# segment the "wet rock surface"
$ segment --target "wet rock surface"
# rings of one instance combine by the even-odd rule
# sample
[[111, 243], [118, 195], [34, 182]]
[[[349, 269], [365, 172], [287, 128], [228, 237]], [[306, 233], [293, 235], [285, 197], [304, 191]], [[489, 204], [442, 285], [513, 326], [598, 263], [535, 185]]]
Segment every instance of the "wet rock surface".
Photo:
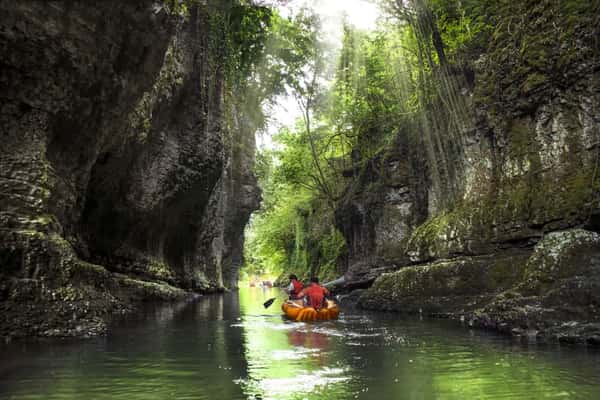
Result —
[[[252, 173], [254, 133], [225, 122], [224, 78], [219, 67], [224, 61], [209, 44], [216, 39], [206, 6], [191, 9], [188, 17], [173, 14], [149, 1], [54, 2], [0, 2], [0, 46], [3, 66], [0, 70], [0, 117], [2, 140], [0, 146], [0, 335], [86, 336], [104, 332], [107, 314], [130, 310], [132, 303], [149, 299], [180, 299], [190, 296], [189, 291], [203, 292], [223, 290], [236, 284], [243, 240], [241, 230], [258, 203], [259, 193]], [[243, 150], [233, 148], [231, 141], [244, 144]]]
[[[551, 2], [526, 2], [532, 23], [520, 26], [517, 33], [528, 41], [526, 52], [511, 40], [513, 34], [501, 26], [485, 50], [474, 58], [472, 66], [475, 78], [472, 86], [453, 73], [437, 76], [443, 84], [455, 85], [455, 107], [442, 106], [424, 115], [434, 125], [434, 116], [446, 113], [448, 122], [460, 118], [455, 127], [444, 125], [414, 127], [416, 137], [439, 137], [435, 150], [425, 155], [409, 148], [416, 146], [407, 139], [400, 140], [384, 155], [372, 160], [373, 165], [363, 169], [358, 184], [351, 184], [337, 212], [337, 226], [343, 233], [350, 249], [346, 275], [349, 291], [357, 284], [372, 287], [360, 296], [359, 307], [424, 314], [462, 319], [472, 325], [500, 330], [513, 335], [556, 339], [564, 342], [597, 343], [598, 280], [600, 193], [598, 170], [600, 155], [600, 96], [599, 75], [600, 59], [597, 46], [598, 18], [584, 15], [568, 19], [563, 11], [556, 13]], [[542, 33], [551, 26], [572, 37], [563, 46], [550, 48]], [[500, 20], [513, 18], [508, 13], [497, 16]]]
[[481, 257], [470, 257], [438, 261], [428, 264], [402, 268], [396, 272], [385, 274], [378, 278], [372, 287], [359, 298], [359, 306], [369, 309], [378, 309], [459, 319], [473, 326], [495, 329], [513, 335], [560, 341], [567, 343], [583, 343], [596, 344], [600, 319], [598, 311], [600, 287], [600, 234], [580, 229], [549, 233], [532, 251]]

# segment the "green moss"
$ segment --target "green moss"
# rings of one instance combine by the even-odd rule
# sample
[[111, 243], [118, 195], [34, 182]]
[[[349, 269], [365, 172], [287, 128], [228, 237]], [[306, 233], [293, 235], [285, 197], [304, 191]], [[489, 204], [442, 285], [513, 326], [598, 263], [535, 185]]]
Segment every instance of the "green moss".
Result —
[[31, 220], [32, 223], [42, 225], [48, 225], [56, 221], [56, 218], [52, 215], [46, 214], [42, 214], [44, 215], [39, 215]]
[[26, 229], [24, 230], [19, 230], [14, 232], [18, 235], [22, 235], [26, 237], [42, 239], [46, 237], [46, 234], [37, 230], [30, 229]]
[[187, 294], [184, 290], [165, 284], [137, 280], [129, 278], [124, 278], [119, 281], [122, 290], [126, 290], [120, 295], [127, 297], [127, 300], [139, 301], [156, 300], [176, 300], [181, 299], [187, 296]]
[[103, 266], [82, 261], [78, 261], [74, 270], [74, 271], [87, 273], [89, 276], [99, 278], [97, 279], [105, 278], [110, 276], [110, 272], [106, 270]]
[[[478, 79], [475, 95], [475, 103], [479, 106], [488, 106], [492, 117], [498, 116], [502, 120], [501, 115], [511, 111], [522, 112], [529, 112], [548, 99], [555, 88], [572, 84], [564, 79], [579, 79], [584, 74], [571, 74], [573, 67], [585, 59], [594, 59], [593, 46], [580, 45], [589, 41], [595, 34], [598, 22], [595, 11], [599, 11], [599, 6], [594, 6], [582, 1], [527, 0], [512, 5], [500, 2], [494, 7], [490, 16], [496, 27], [486, 52], [487, 57], [485, 64], [478, 68]], [[515, 13], [523, 16], [522, 23], [516, 22]], [[554, 44], [561, 43], [561, 47]]]
[[70, 285], [58, 288], [52, 293], [53, 300], [64, 301], [68, 302], [69, 301], [75, 301], [80, 300], [84, 296], [79, 289]]
[[528, 75], [523, 84], [523, 89], [524, 93], [528, 93], [537, 89], [541, 86], [548, 83], [549, 79], [547, 75], [539, 73], [532, 73]]
[[408, 242], [409, 252], [412, 248], [421, 254], [426, 257], [435, 253], [436, 242], [442, 237], [456, 217], [456, 216], [449, 212], [443, 214], [437, 215], [431, 218], [423, 224], [417, 227], [413, 232]]
[[516, 254], [509, 257], [498, 257], [494, 258], [492, 266], [489, 273], [486, 275], [487, 286], [491, 288], [496, 288], [496, 290], [504, 290], [508, 289], [518, 282], [522, 280], [524, 274], [525, 266], [530, 253], [524, 253], [522, 254]]
[[416, 312], [421, 309], [430, 312], [447, 312], [457, 308], [467, 308], [472, 306], [471, 299], [484, 298], [491, 298], [495, 295], [514, 286], [522, 277], [522, 273], [529, 253], [515, 253], [504, 255], [458, 258], [448, 261], [439, 261], [423, 265], [403, 268], [396, 272], [383, 275], [377, 279], [373, 285], [361, 298], [361, 304], [371, 304], [378, 308], [385, 304], [385, 308], [407, 312]]
[[568, 231], [553, 232], [545, 237], [536, 247], [534, 253], [528, 261], [524, 273], [524, 281], [519, 287], [524, 293], [533, 294], [543, 294], [555, 286], [562, 279], [569, 279], [578, 275], [591, 277], [597, 274], [593, 260], [594, 249], [600, 244], [600, 236], [595, 233], [579, 229]]
[[171, 99], [183, 84], [185, 76], [184, 56], [182, 48], [176, 36], [171, 41], [165, 53], [162, 66], [156, 79], [151, 89], [145, 93], [129, 116], [129, 121], [138, 141], [143, 143], [148, 139], [152, 127], [153, 113], [155, 107], [160, 100]]
[[508, 136], [509, 154], [512, 158], [524, 158], [527, 153], [527, 149], [531, 142], [531, 138], [530, 131], [527, 121], [521, 119], [513, 121], [511, 126], [508, 132]]
[[147, 267], [148, 274], [152, 275], [155, 278], [168, 281], [173, 280], [175, 277], [173, 272], [167, 264], [161, 261], [156, 260], [152, 260]]
[[[600, 188], [600, 182], [596, 181], [592, 188], [592, 172], [584, 169], [574, 172], [569, 169], [541, 174], [532, 169], [532, 165], [537, 167], [539, 162], [534, 156], [521, 154], [518, 155], [528, 157], [532, 160], [527, 164], [528, 172], [504, 180], [495, 193], [480, 193], [477, 197], [460, 202], [452, 211], [447, 211], [433, 217], [415, 229], [409, 239], [406, 248], [410, 256], [416, 256], [419, 260], [446, 257], [454, 253], [468, 253], [471, 246], [482, 246], [495, 241], [510, 240], [512, 235], [526, 234], [530, 226], [540, 230], [554, 230], [553, 221], [561, 221], [562, 224], [573, 225], [583, 222], [587, 216], [590, 205], [594, 199], [594, 195]], [[519, 148], [516, 144], [515, 155]]]

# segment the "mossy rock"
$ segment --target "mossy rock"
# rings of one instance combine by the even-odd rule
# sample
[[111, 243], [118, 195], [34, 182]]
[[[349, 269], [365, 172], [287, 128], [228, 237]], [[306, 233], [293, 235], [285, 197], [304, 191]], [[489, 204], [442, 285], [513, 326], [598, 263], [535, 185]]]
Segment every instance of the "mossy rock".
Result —
[[524, 281], [519, 288], [526, 293], [540, 295], [544, 294], [553, 287], [557, 286], [562, 280], [569, 279], [579, 276], [591, 279], [600, 278], [600, 234], [580, 229], [548, 233], [536, 246], [533, 253], [527, 263], [525, 269]]
[[484, 298], [490, 299], [494, 294], [508, 289], [520, 281], [529, 253], [512, 252], [505, 254], [498, 254], [493, 256], [465, 257], [449, 260], [442, 260], [423, 265], [401, 268], [399, 271], [382, 275], [374, 283], [359, 299], [359, 305], [365, 308], [385, 309], [411, 313], [418, 312], [454, 312], [459, 308], [472, 308]]

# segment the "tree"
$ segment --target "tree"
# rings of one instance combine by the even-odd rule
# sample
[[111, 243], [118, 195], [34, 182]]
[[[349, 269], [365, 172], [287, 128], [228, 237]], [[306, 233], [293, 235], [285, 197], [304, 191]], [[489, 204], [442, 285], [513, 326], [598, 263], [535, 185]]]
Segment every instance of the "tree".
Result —
[[303, 130], [299, 133], [305, 137], [310, 153], [312, 165], [314, 166], [314, 173], [306, 175], [309, 181], [305, 182], [296, 181], [300, 184], [318, 189], [327, 200], [331, 207], [335, 206], [336, 196], [328, 181], [327, 173], [324, 169], [323, 155], [319, 144], [318, 131], [315, 127], [314, 120], [319, 108], [326, 97], [324, 84], [327, 80], [328, 71], [325, 60], [328, 45], [322, 41], [321, 23], [318, 16], [312, 11], [308, 9], [302, 9], [292, 20], [280, 20], [277, 28], [281, 39], [279, 58], [282, 62], [280, 71], [287, 92], [294, 97], [302, 114]]

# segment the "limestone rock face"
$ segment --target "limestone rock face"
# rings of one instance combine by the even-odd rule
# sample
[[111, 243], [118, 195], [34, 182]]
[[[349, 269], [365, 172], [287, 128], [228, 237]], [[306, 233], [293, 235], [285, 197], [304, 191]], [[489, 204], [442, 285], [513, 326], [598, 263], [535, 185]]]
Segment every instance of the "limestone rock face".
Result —
[[382, 275], [367, 292], [363, 293], [359, 300], [362, 307], [458, 318], [474, 326], [492, 328], [517, 335], [551, 338], [566, 342], [586, 342], [596, 344], [595, 339], [600, 333], [600, 317], [598, 308], [600, 288], [600, 234], [581, 229], [573, 229], [549, 233], [534, 247], [533, 251], [509, 251], [487, 256], [455, 258], [401, 269], [395, 272]]
[[[0, 144], [0, 295], [3, 332], [14, 328], [13, 317], [21, 315], [21, 333], [63, 332], [60, 322], [40, 327], [44, 307], [62, 309], [73, 302], [73, 320], [102, 321], [105, 313], [131, 300], [149, 297], [170, 298], [186, 295], [181, 289], [216, 290], [235, 286], [241, 258], [243, 226], [258, 204], [259, 194], [251, 168], [253, 163], [254, 133], [244, 126], [224, 123], [236, 116], [224, 99], [223, 55], [216, 50], [220, 31], [212, 26], [208, 6], [191, 9], [188, 17], [171, 14], [158, 3], [141, 0], [135, 1], [53, 2], [0, 2], [0, 51], [3, 57], [0, 72], [0, 116], [2, 140]], [[156, 290], [147, 287], [158, 281]]]
[[[415, 144], [398, 141], [386, 157], [373, 161], [375, 174], [353, 185], [340, 205], [338, 224], [351, 249], [346, 279], [376, 283], [360, 297], [363, 307], [456, 316], [487, 315], [472, 323], [520, 333], [533, 329], [558, 338], [565, 318], [573, 318], [581, 324], [596, 324], [599, 318], [588, 306], [597, 307], [597, 299], [591, 294], [600, 274], [595, 266], [600, 247], [591, 237], [600, 231], [600, 57], [596, 38], [600, 34], [597, 20], [583, 16], [576, 23], [553, 12], [551, 2], [528, 1], [531, 22], [520, 27], [518, 34], [526, 43], [526, 50], [513, 40], [515, 36], [500, 24], [487, 48], [471, 66], [475, 77], [470, 85], [455, 71], [447, 71], [439, 75], [454, 107], [425, 110], [425, 117], [430, 119], [441, 113], [446, 117], [435, 121], [453, 121], [453, 126], [434, 123], [414, 128], [413, 137], [436, 137], [437, 141], [433, 152], [424, 155], [405, 149]], [[562, 254], [575, 245], [576, 238], [587, 238], [579, 255], [541, 263], [540, 254]], [[529, 321], [534, 321], [536, 310], [546, 310], [547, 324], [523, 322], [522, 309], [528, 309]], [[550, 26], [560, 30], [560, 46], [550, 45], [546, 38]], [[397, 154], [402, 154], [402, 167], [395, 171], [390, 164]], [[496, 17], [511, 19], [509, 13]], [[494, 283], [501, 275], [503, 284]], [[576, 311], [569, 317], [568, 308]]]
[[422, 161], [423, 156], [418, 143], [409, 141], [407, 137], [400, 135], [385, 159], [375, 158], [363, 169], [345, 173], [355, 182], [347, 190], [335, 213], [336, 224], [346, 239], [349, 263], [346, 273], [347, 281], [360, 285], [369, 283], [381, 272], [396, 265], [411, 262], [403, 245], [417, 226], [425, 221], [427, 217], [428, 194], [427, 177], [427, 167]]

